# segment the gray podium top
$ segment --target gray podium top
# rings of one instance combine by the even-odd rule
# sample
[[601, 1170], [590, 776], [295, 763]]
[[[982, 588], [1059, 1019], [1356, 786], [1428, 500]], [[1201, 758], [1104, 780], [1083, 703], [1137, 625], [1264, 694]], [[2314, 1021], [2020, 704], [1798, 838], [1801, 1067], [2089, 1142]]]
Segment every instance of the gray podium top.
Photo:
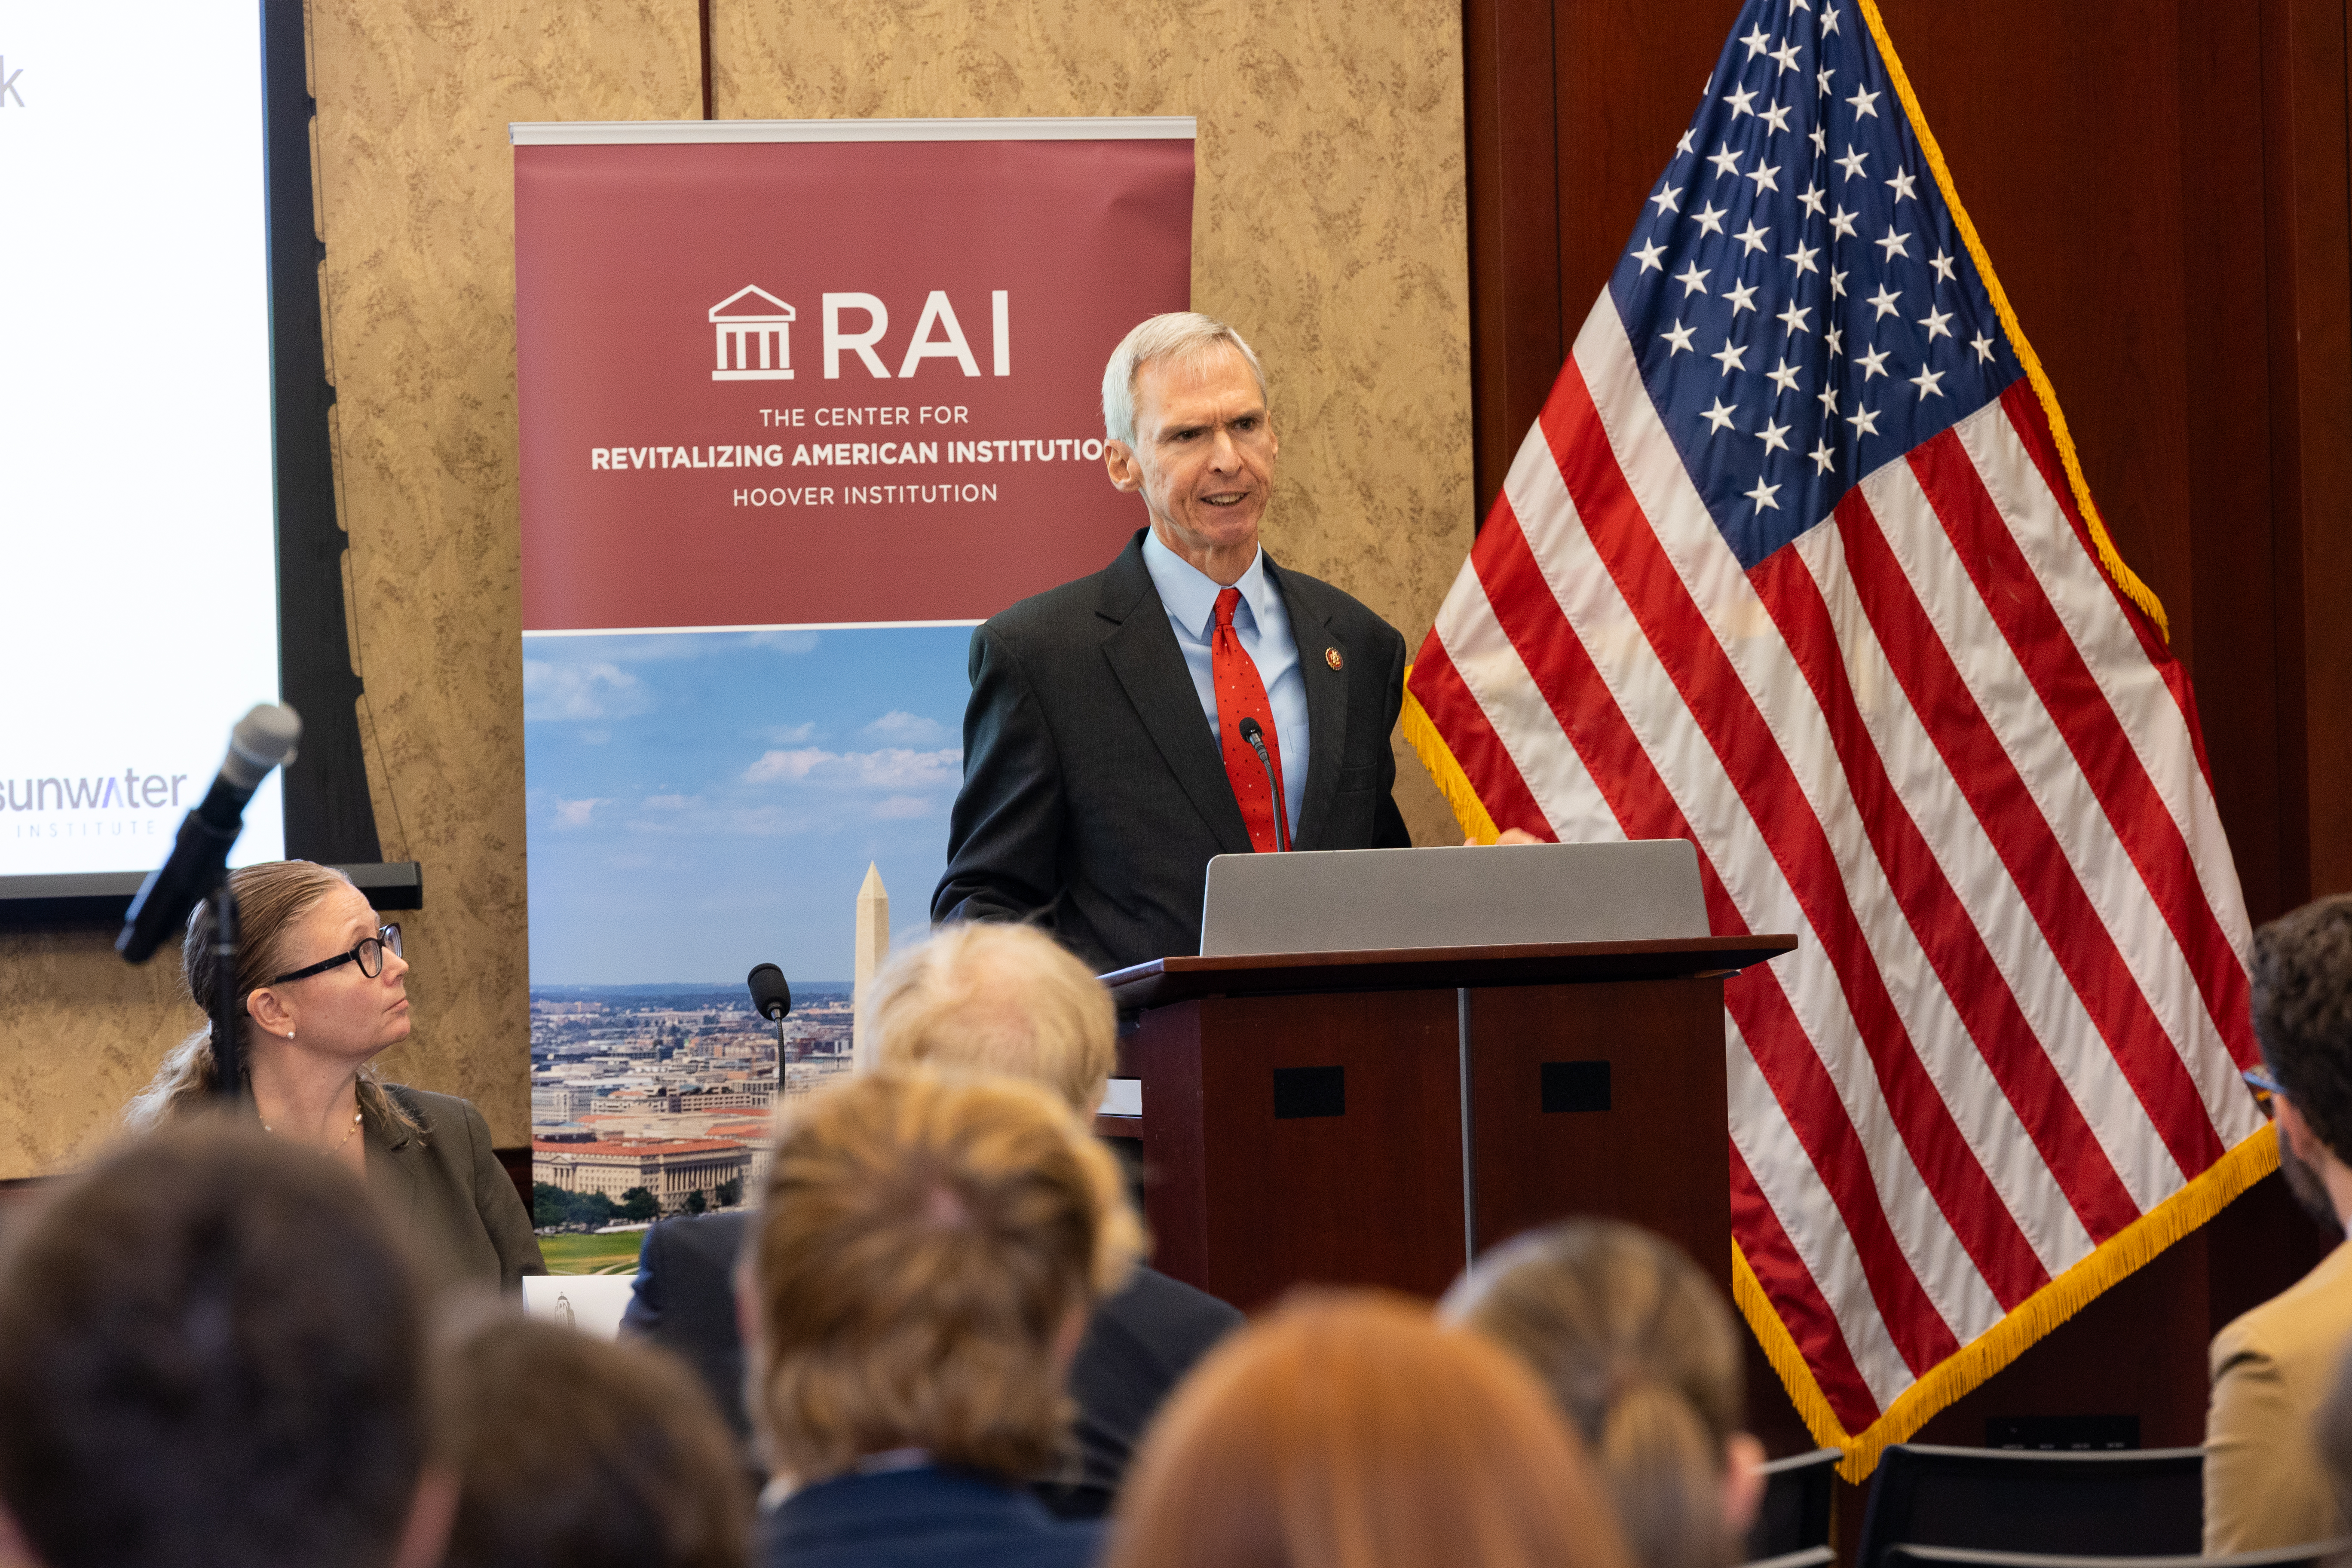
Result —
[[1703, 938], [1710, 934], [1694, 847], [1684, 839], [1626, 842], [1323, 851], [1217, 856], [1208, 863], [1201, 951], [1202, 957]]

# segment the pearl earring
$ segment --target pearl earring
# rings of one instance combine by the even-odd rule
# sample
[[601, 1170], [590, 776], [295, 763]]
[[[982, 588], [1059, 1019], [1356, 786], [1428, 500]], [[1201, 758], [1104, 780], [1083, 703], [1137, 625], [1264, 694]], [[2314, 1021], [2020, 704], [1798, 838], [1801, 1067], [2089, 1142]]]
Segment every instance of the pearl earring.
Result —
[[295, 1031], [290, 1029], [286, 1032], [286, 1037], [291, 1039], [295, 1037]]

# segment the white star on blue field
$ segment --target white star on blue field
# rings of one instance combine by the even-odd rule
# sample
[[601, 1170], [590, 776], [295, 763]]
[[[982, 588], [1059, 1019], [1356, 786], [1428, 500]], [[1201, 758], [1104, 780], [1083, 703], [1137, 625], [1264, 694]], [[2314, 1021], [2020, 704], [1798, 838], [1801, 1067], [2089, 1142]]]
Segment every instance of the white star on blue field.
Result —
[[1772, 0], [1742, 13], [1749, 32], [1728, 40], [1692, 125], [1681, 137], [1609, 285], [1655, 405], [1706, 506], [1743, 567], [1750, 567], [1817, 524], [1856, 483], [1997, 396], [2023, 372], [1865, 27], [1841, 0]]
[[961, 780], [969, 626], [525, 637], [524, 660], [531, 984], [738, 982], [757, 962], [778, 962], [793, 982], [846, 981], [853, 975], [855, 899], [870, 861], [877, 865], [890, 895], [894, 947], [926, 933], [929, 896], [944, 868], [949, 811]]

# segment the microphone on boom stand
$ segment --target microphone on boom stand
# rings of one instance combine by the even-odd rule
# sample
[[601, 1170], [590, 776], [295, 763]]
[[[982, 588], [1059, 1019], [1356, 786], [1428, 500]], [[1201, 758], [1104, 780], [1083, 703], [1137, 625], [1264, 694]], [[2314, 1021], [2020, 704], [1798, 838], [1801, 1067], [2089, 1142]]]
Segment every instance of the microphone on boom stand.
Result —
[[270, 769], [290, 762], [302, 725], [291, 707], [268, 703], [253, 707], [233, 729], [226, 759], [202, 802], [184, 817], [170, 858], [146, 879], [128, 910], [115, 946], [130, 963], [145, 963], [167, 937], [184, 928], [194, 907], [209, 899], [214, 911], [215, 994], [208, 999], [215, 1067], [215, 1093], [231, 1099], [243, 1092], [243, 1073], [236, 1026], [236, 908], [226, 886], [226, 859], [241, 830], [243, 810]]
[[1239, 722], [1236, 729], [1243, 741], [1253, 748], [1267, 777], [1274, 805], [1274, 818], [1277, 852], [1291, 849], [1283, 785], [1265, 742], [1263, 728], [1254, 716], [1244, 716]]
[[779, 1110], [788, 1088], [788, 1053], [783, 1026], [792, 1001], [788, 984], [779, 965], [765, 962], [751, 968], [746, 981], [755, 1010], [775, 1023], [777, 1042], [777, 1075], [776, 1089]]

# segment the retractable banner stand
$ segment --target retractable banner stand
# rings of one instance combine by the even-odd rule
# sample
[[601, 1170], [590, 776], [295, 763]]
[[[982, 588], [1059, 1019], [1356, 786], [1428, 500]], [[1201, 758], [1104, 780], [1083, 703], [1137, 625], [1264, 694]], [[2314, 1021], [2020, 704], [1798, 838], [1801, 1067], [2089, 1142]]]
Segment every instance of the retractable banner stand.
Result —
[[[1194, 122], [1188, 119], [516, 124], [516, 255], [535, 1121], [568, 1122], [557, 1143], [625, 1131], [669, 1142], [726, 1142], [724, 1119], [690, 1109], [714, 1095], [743, 1123], [757, 1079], [773, 1082], [772, 1030], [736, 1006], [752, 963], [780, 963], [795, 989], [793, 1032], [819, 1048], [845, 1037], [858, 928], [919, 931], [944, 861], [948, 811], [959, 781], [968, 627], [1019, 598], [1107, 565], [1142, 515], [1105, 477], [1098, 395], [1104, 361], [1135, 321], [1188, 305]], [[587, 1175], [582, 1152], [557, 1184], [591, 1191], [619, 1179]]]

